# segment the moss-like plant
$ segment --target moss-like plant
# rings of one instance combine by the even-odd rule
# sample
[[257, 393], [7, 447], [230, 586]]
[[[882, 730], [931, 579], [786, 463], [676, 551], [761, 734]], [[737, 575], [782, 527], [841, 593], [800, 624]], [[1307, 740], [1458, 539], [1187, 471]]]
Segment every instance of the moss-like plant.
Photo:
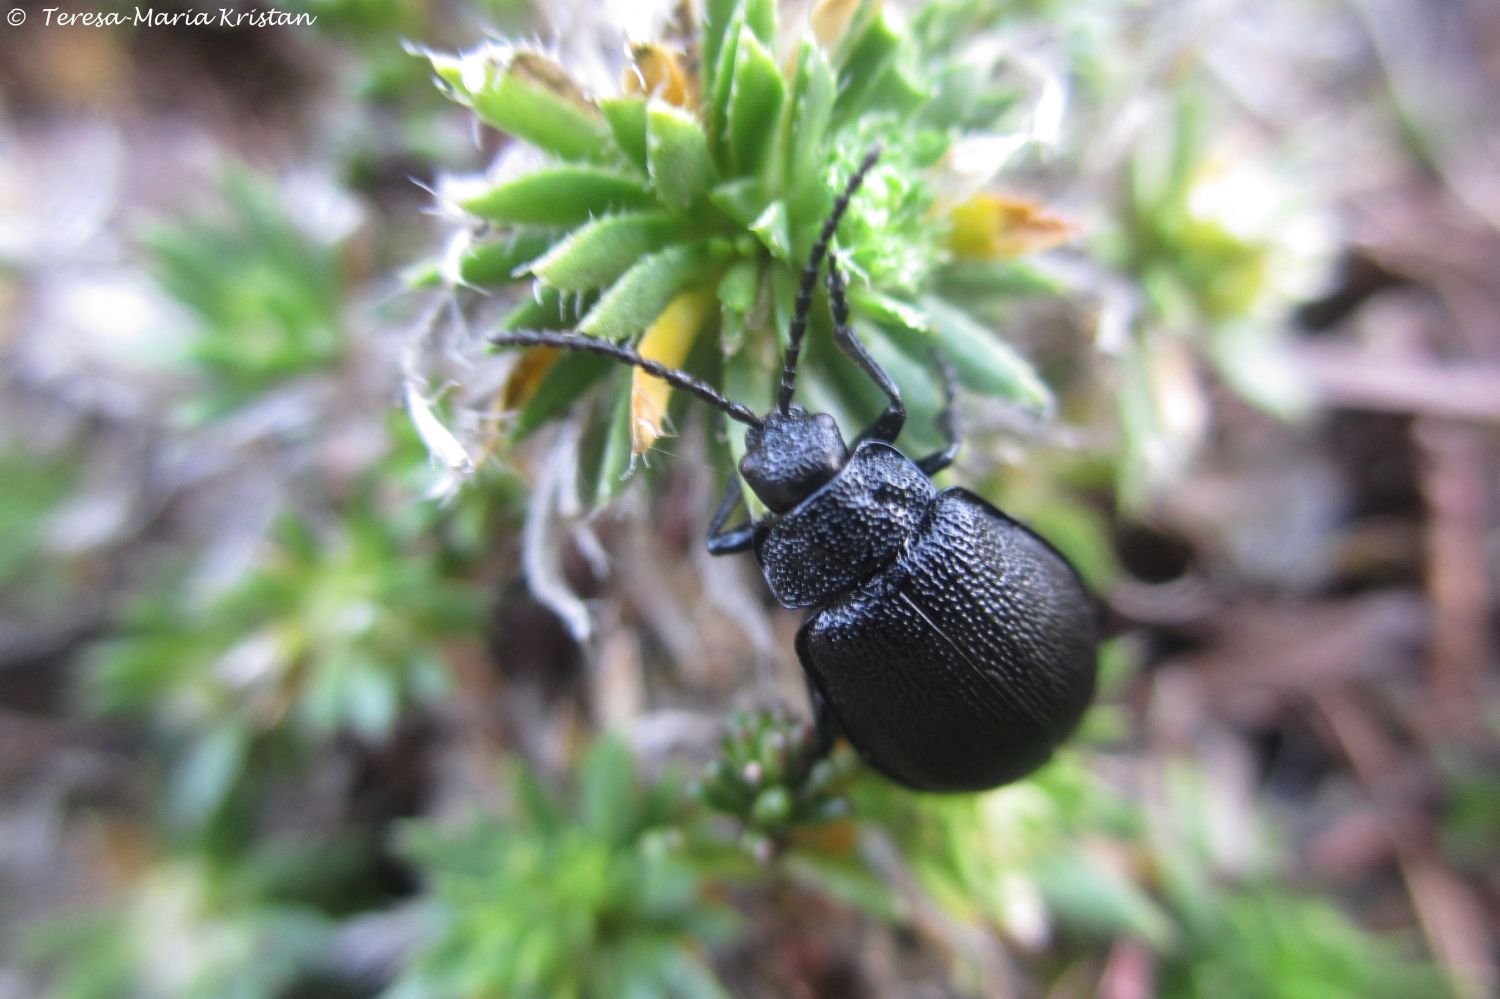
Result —
[[365, 504], [352, 504], [341, 521], [324, 531], [290, 520], [257, 568], [227, 590], [206, 596], [184, 587], [147, 592], [128, 609], [120, 634], [97, 647], [89, 691], [96, 707], [115, 713], [148, 715], [175, 748], [169, 790], [173, 816], [192, 826], [215, 817], [250, 765], [250, 757], [270, 738], [311, 745], [345, 732], [375, 742], [389, 736], [402, 711], [446, 695], [451, 684], [441, 645], [447, 637], [475, 633], [482, 620], [482, 595], [466, 583], [449, 577], [435, 553], [414, 539], [425, 530], [420, 523], [397, 521]]
[[221, 203], [183, 219], [155, 224], [143, 237], [158, 284], [187, 310], [195, 324], [183, 358], [203, 377], [202, 390], [187, 408], [189, 420], [214, 418], [261, 397], [292, 379], [331, 369], [345, 354], [348, 346], [341, 311], [346, 291], [340, 265], [342, 233], [336, 224], [319, 231], [316, 225], [287, 204], [284, 193], [263, 178], [239, 170], [224, 177]]
[[239, 864], [212, 863], [196, 853], [151, 865], [106, 912], [40, 927], [29, 940], [34, 958], [53, 969], [50, 994], [57, 999], [210, 999], [266, 999], [287, 994], [322, 966], [332, 942], [333, 922], [297, 895], [298, 888], [278, 883], [255, 858], [243, 858]]
[[618, 741], [604, 738], [592, 746], [578, 768], [576, 785], [563, 793], [549, 793], [533, 773], [519, 764], [512, 772], [513, 807], [507, 821], [483, 820], [458, 833], [443, 833], [425, 824], [410, 828], [407, 848], [429, 881], [430, 933], [389, 993], [396, 999], [459, 996], [558, 997], [652, 996], [719, 997], [727, 995], [705, 962], [702, 945], [722, 937], [730, 926], [728, 913], [704, 894], [697, 869], [685, 853], [678, 825], [683, 821], [681, 789], [670, 780], [647, 781], [638, 775], [630, 752]]

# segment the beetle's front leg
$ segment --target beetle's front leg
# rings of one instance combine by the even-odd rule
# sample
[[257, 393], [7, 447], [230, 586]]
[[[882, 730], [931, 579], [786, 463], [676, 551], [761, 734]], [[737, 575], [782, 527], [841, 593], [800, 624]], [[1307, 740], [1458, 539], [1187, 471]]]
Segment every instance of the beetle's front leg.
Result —
[[732, 528], [726, 528], [725, 524], [742, 498], [741, 487], [738, 479], [732, 478], [721, 503], [709, 526], [706, 542], [709, 553], [716, 556], [743, 552], [750, 549], [753, 543], [755, 525], [751, 520]]
[[827, 283], [834, 326], [833, 333], [835, 341], [842, 351], [866, 374], [871, 378], [888, 398], [888, 405], [879, 417], [855, 439], [854, 446], [865, 439], [894, 442], [904, 425], [906, 413], [900, 390], [889, 376], [870, 355], [849, 324], [850, 311], [845, 292], [845, 282], [835, 255], [830, 255]]
[[939, 368], [943, 381], [944, 404], [936, 419], [937, 429], [946, 443], [942, 449], [917, 460], [916, 464], [923, 473], [930, 477], [948, 467], [958, 455], [960, 445], [954, 424], [953, 411], [956, 388], [956, 375], [952, 366], [942, 354], [934, 352], [933, 359]]

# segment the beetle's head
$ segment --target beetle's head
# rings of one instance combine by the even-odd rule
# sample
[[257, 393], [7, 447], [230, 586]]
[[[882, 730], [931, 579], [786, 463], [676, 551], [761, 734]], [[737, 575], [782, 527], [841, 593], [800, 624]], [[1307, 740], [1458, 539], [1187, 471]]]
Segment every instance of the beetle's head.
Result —
[[739, 466], [741, 475], [758, 497], [774, 512], [781, 513], [790, 509], [838, 473], [848, 461], [848, 451], [834, 419], [827, 413], [809, 414], [799, 406], [793, 405], [784, 410], [772, 410], [759, 425], [746, 430], [746, 452]]

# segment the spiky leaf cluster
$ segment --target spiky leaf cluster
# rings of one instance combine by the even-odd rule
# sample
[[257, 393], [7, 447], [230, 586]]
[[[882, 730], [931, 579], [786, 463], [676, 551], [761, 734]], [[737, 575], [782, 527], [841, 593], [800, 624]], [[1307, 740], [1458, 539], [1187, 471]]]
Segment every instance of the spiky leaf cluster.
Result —
[[173, 816], [190, 826], [219, 818], [269, 740], [311, 745], [347, 732], [374, 743], [388, 738], [405, 710], [437, 700], [452, 686], [442, 642], [474, 631], [482, 621], [482, 601], [475, 588], [446, 576], [439, 556], [412, 539], [424, 525], [394, 522], [368, 505], [355, 505], [334, 528], [320, 531], [299, 521], [288, 521], [257, 567], [228, 589], [206, 594], [192, 584], [148, 592], [126, 609], [119, 635], [96, 646], [88, 693], [99, 710], [127, 715], [151, 715], [178, 751], [171, 780]]
[[730, 916], [700, 890], [700, 875], [671, 832], [681, 818], [679, 788], [670, 781], [643, 780], [625, 744], [607, 737], [592, 745], [581, 762], [574, 787], [550, 792], [532, 771], [519, 765], [512, 771], [513, 812], [504, 823], [486, 819], [458, 833], [439, 832], [425, 823], [411, 828], [406, 847], [430, 883], [432, 930], [389, 994], [404, 999], [447, 996], [588, 997], [627, 995], [718, 997], [726, 995], [698, 949], [727, 932]]
[[185, 408], [185, 415], [195, 420], [213, 419], [264, 396], [272, 387], [331, 368], [347, 353], [346, 332], [339, 305], [344, 295], [339, 224], [325, 224], [323, 232], [285, 207], [285, 195], [261, 177], [247, 173], [231, 173], [224, 178], [221, 204], [186, 219], [157, 225], [144, 236], [159, 286], [186, 309], [196, 325], [183, 359], [199, 372], [205, 384]]
[[[700, 19], [667, 42], [634, 46], [621, 94], [586, 95], [559, 65], [540, 53], [504, 45], [431, 60], [442, 88], [485, 123], [541, 151], [540, 164], [455, 197], [470, 223], [456, 251], [426, 273], [426, 282], [491, 289], [528, 281], [532, 291], [500, 324], [506, 329], [571, 329], [634, 344], [643, 355], [694, 371], [757, 412], [768, 408], [802, 267], [842, 184], [869, 149], [880, 144], [885, 154], [853, 201], [837, 236], [836, 251], [850, 275], [856, 326], [876, 360], [894, 374], [907, 398], [913, 449], [936, 443], [932, 420], [943, 398], [931, 355], [935, 348], [950, 356], [969, 389], [1044, 410], [1051, 397], [1032, 369], [991, 330], [972, 319], [971, 300], [1012, 291], [1001, 259], [1038, 244], [991, 195], [951, 194], [956, 146], [984, 130], [1001, 130], [1016, 103], [963, 98], [949, 53], [928, 52], [926, 42], [953, 36], [955, 8], [940, 8], [899, 30], [877, 3], [819, 3], [810, 14], [807, 37], [784, 41], [774, 0], [706, 0]], [[502, 400], [521, 436], [558, 415], [603, 381], [613, 390], [593, 396], [582, 481], [585, 498], [601, 503], [613, 496], [634, 459], [671, 428], [668, 411], [646, 376], [613, 367], [608, 360], [533, 348], [518, 364]], [[831, 412], [851, 434], [879, 410], [879, 392], [833, 349], [822, 304], [816, 306], [799, 389], [804, 405]], [[721, 459], [741, 457], [743, 443], [736, 428]]]
[[827, 822], [849, 815], [849, 802], [838, 794], [841, 786], [853, 769], [854, 757], [846, 752], [820, 753], [812, 723], [792, 718], [785, 710], [733, 711], [727, 722], [720, 755], [708, 765], [696, 789], [703, 803], [740, 821], [745, 827], [744, 844], [763, 860], [770, 857], [796, 827]]

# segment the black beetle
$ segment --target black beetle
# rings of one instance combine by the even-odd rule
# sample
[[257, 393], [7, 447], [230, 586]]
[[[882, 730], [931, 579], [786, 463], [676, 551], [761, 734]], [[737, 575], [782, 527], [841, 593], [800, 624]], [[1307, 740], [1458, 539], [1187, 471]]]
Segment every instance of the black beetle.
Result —
[[1037, 769], [1073, 730], [1092, 697], [1096, 668], [1095, 605], [1069, 562], [1041, 537], [965, 489], [937, 490], [930, 478], [952, 462], [959, 447], [951, 422], [952, 373], [943, 365], [949, 405], [938, 418], [948, 446], [914, 462], [892, 446], [907, 416], [899, 391], [850, 329], [844, 281], [836, 259], [830, 256], [827, 282], [835, 339], [840, 349], [879, 386], [889, 401], [883, 413], [847, 447], [832, 416], [809, 413], [792, 403], [799, 351], [820, 266], [851, 198], [880, 153], [868, 153], [837, 200], [804, 268], [784, 361], [777, 407], [762, 418], [686, 372], [670, 369], [608, 340], [568, 332], [514, 331], [493, 336], [496, 346], [545, 346], [598, 353], [635, 366], [698, 397], [749, 427], [739, 474], [772, 513], [759, 521], [725, 527], [743, 493], [733, 481], [710, 526], [707, 547], [715, 556], [753, 549], [772, 592], [783, 607], [810, 610], [795, 643], [808, 683], [821, 744], [825, 751], [842, 732], [871, 767], [909, 788], [930, 791], [977, 791], [1014, 781]]

